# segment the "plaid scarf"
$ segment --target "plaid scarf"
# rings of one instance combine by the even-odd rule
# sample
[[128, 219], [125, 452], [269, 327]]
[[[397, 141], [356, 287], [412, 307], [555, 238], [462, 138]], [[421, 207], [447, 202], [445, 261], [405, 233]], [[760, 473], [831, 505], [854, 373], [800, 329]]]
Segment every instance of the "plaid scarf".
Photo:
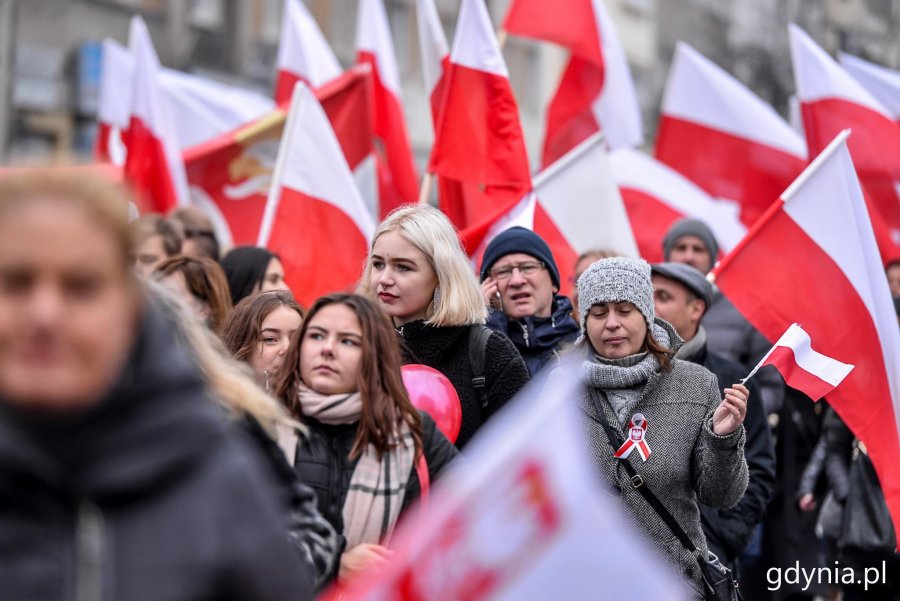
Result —
[[[400, 423], [397, 434], [401, 442], [398, 447], [385, 453], [380, 459], [371, 444], [362, 453], [353, 472], [343, 507], [344, 534], [348, 550], [362, 543], [387, 544], [392, 534], [400, 513], [409, 479], [414, 466], [415, 448], [411, 432], [405, 422]], [[322, 395], [310, 389], [301, 383], [298, 387], [298, 396], [304, 415], [327, 424], [350, 424], [359, 421], [362, 404], [359, 392], [333, 395]]]

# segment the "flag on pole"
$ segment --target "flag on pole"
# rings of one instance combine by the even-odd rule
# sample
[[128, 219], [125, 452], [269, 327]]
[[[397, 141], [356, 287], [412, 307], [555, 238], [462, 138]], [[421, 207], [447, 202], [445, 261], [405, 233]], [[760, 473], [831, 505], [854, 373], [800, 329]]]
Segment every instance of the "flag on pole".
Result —
[[125, 142], [128, 151], [125, 166], [125, 176], [135, 190], [141, 212], [155, 212], [166, 213], [179, 205], [189, 203], [188, 183], [178, 141], [178, 133], [168, 104], [163, 96], [159, 83], [159, 62], [146, 26], [142, 19], [136, 16], [131, 21], [130, 40], [134, 57], [134, 68], [130, 119]]
[[462, 0], [452, 51], [446, 89], [428, 169], [439, 177], [466, 187], [466, 193], [440, 197], [440, 207], [458, 228], [470, 230], [467, 250], [471, 253], [478, 247], [493, 223], [512, 209], [532, 187], [524, 137], [519, 120], [518, 108], [510, 84], [507, 69], [497, 43], [487, 10], [482, 0]]
[[896, 121], [900, 122], [900, 72], [862, 59], [846, 53], [840, 52], [837, 57], [842, 67], [877, 100], [886, 108]]
[[900, 145], [900, 127], [888, 110], [842, 68], [799, 27], [791, 25], [789, 29], [791, 51], [798, 98], [800, 99], [805, 131], [811, 156], [823, 150], [834, 136], [846, 127], [853, 130], [849, 143], [849, 150], [864, 190], [871, 197], [872, 203], [895, 235], [895, 241], [900, 241]]
[[290, 102], [295, 82], [302, 81], [315, 89], [339, 76], [343, 72], [339, 62], [314, 18], [301, 0], [286, 0], [281, 30], [277, 60], [278, 69], [275, 93], [275, 100], [280, 104]]
[[391, 544], [396, 553], [375, 572], [340, 593], [348, 601], [374, 600], [391, 601], [407, 600], [530, 601], [557, 599], [576, 601], [600, 599], [673, 601], [688, 599], [686, 587], [638, 532], [641, 527], [624, 515], [613, 499], [602, 491], [586, 455], [575, 399], [581, 382], [577, 366], [569, 365], [530, 384], [518, 398], [492, 420], [467, 447], [467, 461], [449, 469], [432, 489], [427, 505], [421, 506], [400, 525]]
[[742, 382], [746, 382], [763, 366], [772, 365], [781, 373], [788, 385], [804, 393], [814, 401], [817, 401], [840, 385], [854, 367], [812, 350], [812, 339], [796, 322], [778, 339], [773, 347], [760, 361]]
[[716, 283], [728, 299], [768, 340], [775, 340], [797, 321], [815, 342], [817, 352], [856, 366], [828, 396], [828, 401], [856, 436], [865, 443], [878, 474], [896, 529], [900, 530], [900, 345], [900, 335], [892, 299], [882, 267], [867, 210], [846, 142], [849, 131], [844, 131], [827, 146], [712, 273]]
[[430, 103], [433, 122], [436, 126], [443, 93], [446, 83], [446, 74], [449, 68], [450, 54], [449, 47], [434, 0], [416, 0], [416, 12], [418, 28], [420, 51], [426, 93]]
[[641, 257], [650, 262], [659, 262], [663, 260], [663, 238], [670, 227], [681, 218], [690, 217], [700, 219], [710, 227], [723, 251], [728, 253], [746, 234], [747, 228], [741, 223], [733, 206], [718, 201], [676, 171], [638, 150], [620, 149], [610, 153], [611, 171], [619, 187]]
[[[217, 236], [223, 245], [256, 244], [286, 117], [286, 107], [276, 109], [262, 117], [204, 143], [186, 150], [184, 156], [194, 202], [200, 205], [215, 223]], [[372, 151], [371, 90], [371, 72], [368, 66], [358, 66], [349, 70], [331, 82], [317, 89], [315, 93], [322, 105], [340, 142], [345, 158], [359, 180], [366, 177]]]
[[605, 132], [607, 142], [611, 148], [639, 146], [643, 140], [641, 113], [626, 57], [614, 25], [601, 0], [570, 0], [563, 11], [554, 0], [512, 0], [502, 28], [511, 34], [553, 42], [570, 50], [571, 56], [555, 95], [548, 108], [542, 165], [547, 166], [599, 130]]
[[754, 223], [807, 165], [807, 151], [804, 139], [770, 107], [736, 79], [685, 43], [679, 41], [669, 73], [662, 104], [660, 124], [655, 145], [655, 157], [687, 178], [713, 197], [739, 205], [741, 221], [748, 227]]
[[360, 0], [358, 10], [356, 45], [359, 63], [371, 64], [374, 77], [374, 128], [378, 152], [379, 202], [379, 212], [382, 217], [401, 204], [416, 202], [418, 198], [417, 176], [403, 110], [400, 75], [383, 0]]
[[272, 183], [264, 212], [257, 245], [266, 247], [279, 255], [285, 268], [285, 279], [298, 301], [307, 307], [322, 294], [351, 289], [359, 277], [376, 224], [354, 182], [352, 174], [326, 114], [310, 89], [300, 81], [296, 86], [281, 142]]

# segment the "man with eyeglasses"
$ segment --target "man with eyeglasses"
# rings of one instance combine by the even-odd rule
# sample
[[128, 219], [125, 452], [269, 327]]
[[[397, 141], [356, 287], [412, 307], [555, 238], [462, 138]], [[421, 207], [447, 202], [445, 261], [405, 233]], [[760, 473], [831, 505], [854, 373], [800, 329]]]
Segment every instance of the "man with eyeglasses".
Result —
[[566, 346], [577, 338], [581, 329], [571, 315], [572, 305], [568, 298], [559, 294], [560, 284], [559, 272], [550, 248], [542, 238], [526, 228], [514, 227], [504, 231], [493, 239], [484, 252], [481, 272], [482, 290], [485, 302], [491, 309], [486, 325], [493, 330], [508, 336], [520, 352], [532, 377]]

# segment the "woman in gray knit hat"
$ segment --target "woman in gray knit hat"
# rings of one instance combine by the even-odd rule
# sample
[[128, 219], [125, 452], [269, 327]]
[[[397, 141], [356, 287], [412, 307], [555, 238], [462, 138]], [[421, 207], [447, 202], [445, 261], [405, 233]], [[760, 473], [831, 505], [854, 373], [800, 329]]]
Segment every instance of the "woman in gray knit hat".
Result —
[[[616, 493], [637, 521], [636, 526], [670, 557], [699, 599], [706, 598], [698, 561], [705, 561], [707, 548], [701, 525], [698, 502], [717, 507], [731, 507], [739, 501], [748, 483], [748, 471], [744, 456], [744, 420], [748, 390], [736, 383], [721, 400], [716, 377], [700, 365], [674, 359], [674, 353], [683, 343], [672, 326], [654, 315], [650, 266], [643, 260], [615, 257], [595, 262], [578, 280], [579, 315], [584, 334], [575, 351], [584, 353], [584, 393], [579, 400], [592, 461], [597, 473]], [[696, 555], [687, 549], [638, 488], [647, 487], [659, 500], [699, 550]], [[629, 462], [638, 475], [632, 478], [624, 463]]]

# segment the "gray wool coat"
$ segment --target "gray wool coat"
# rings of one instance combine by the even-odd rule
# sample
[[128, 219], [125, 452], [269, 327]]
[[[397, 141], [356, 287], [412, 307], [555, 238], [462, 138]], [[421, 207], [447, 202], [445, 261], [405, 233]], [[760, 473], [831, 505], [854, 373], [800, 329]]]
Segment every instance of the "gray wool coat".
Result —
[[[744, 456], [745, 433], [743, 425], [730, 435], [718, 436], [711, 430], [711, 416], [721, 400], [717, 380], [713, 374], [700, 365], [673, 359], [671, 372], [654, 372], [644, 387], [633, 413], [642, 412], [648, 421], [646, 440], [651, 450], [650, 458], [645, 463], [635, 451], [628, 460], [705, 556], [707, 547], [701, 524], [698, 502], [718, 508], [731, 508], [740, 500], [748, 484], [748, 469]], [[636, 519], [640, 530], [667, 555], [694, 590], [698, 599], [705, 598], [697, 560], [679, 541], [631, 482], [619, 459], [615, 458], [589, 390], [586, 386], [579, 401], [593, 467], [604, 483], [612, 488], [627, 509]], [[601, 391], [600, 400], [607, 421], [616, 428], [623, 441], [627, 438], [626, 428], [620, 425], [612, 408]], [[680, 340], [668, 324], [663, 322], [678, 343], [670, 346], [680, 346]]]

